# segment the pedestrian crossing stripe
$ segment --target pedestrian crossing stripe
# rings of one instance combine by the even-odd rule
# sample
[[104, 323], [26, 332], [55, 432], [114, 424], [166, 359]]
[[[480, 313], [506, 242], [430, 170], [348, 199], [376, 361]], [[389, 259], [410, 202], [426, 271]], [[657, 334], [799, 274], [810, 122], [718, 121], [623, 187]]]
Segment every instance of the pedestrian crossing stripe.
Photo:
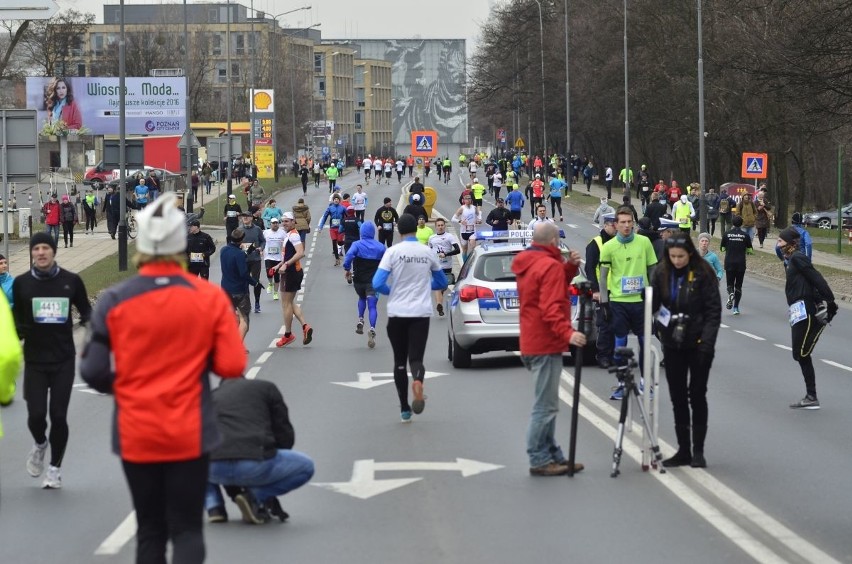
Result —
[[754, 173], [758, 174], [763, 172], [763, 164], [762, 159], [756, 157], [748, 158], [747, 169], [748, 173]]
[[431, 136], [422, 135], [424, 136], [417, 136], [416, 146], [418, 152], [432, 152], [432, 145]]

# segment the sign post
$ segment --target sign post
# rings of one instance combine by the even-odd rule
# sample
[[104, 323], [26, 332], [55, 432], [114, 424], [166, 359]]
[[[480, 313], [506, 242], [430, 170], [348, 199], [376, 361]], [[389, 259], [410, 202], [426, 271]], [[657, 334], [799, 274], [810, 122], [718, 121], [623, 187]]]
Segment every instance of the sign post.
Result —
[[757, 179], [767, 179], [768, 163], [768, 155], [765, 153], [743, 153], [742, 157], [741, 178], [755, 179], [755, 188], [757, 185]]

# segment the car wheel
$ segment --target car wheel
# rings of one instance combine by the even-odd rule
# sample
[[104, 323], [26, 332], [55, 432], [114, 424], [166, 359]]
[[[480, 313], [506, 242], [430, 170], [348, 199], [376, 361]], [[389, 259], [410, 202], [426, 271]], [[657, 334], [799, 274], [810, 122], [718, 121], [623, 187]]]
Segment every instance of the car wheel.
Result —
[[451, 361], [453, 360], [453, 353], [452, 338], [448, 331], [448, 350], [447, 354], [448, 356], [448, 360]]
[[452, 364], [454, 368], [469, 368], [471, 364], [471, 355], [469, 351], [459, 346], [458, 342], [453, 337], [450, 343], [451, 348]]
[[99, 190], [103, 189], [104, 185], [103, 181], [99, 179], [94, 179], [90, 182], [94, 190]]
[[831, 220], [828, 218], [820, 218], [817, 222], [817, 227], [821, 229], [831, 229], [832, 227]]

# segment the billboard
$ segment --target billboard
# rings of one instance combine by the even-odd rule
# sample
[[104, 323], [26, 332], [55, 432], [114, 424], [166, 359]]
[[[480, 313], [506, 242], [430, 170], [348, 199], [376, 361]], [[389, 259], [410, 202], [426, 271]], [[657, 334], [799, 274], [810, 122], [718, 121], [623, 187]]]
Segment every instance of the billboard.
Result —
[[[61, 118], [71, 130], [85, 128], [87, 134], [102, 135], [117, 135], [119, 131], [119, 77], [81, 77], [55, 78], [49, 77], [27, 77], [26, 82], [27, 109], [37, 110], [39, 127]], [[126, 77], [125, 82], [125, 101], [126, 135], [170, 135], [181, 134], [186, 128], [186, 83], [184, 77]]]

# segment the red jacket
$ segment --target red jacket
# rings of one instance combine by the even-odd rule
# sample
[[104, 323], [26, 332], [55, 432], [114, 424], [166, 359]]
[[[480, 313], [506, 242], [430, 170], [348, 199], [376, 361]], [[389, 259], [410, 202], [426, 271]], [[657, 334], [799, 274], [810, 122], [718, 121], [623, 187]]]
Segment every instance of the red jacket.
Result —
[[48, 201], [43, 205], [43, 212], [45, 216], [45, 225], [57, 226], [61, 224], [60, 215], [60, 205], [58, 202]]
[[75, 101], [67, 104], [62, 108], [61, 115], [61, 119], [66, 125], [69, 130], [79, 130], [82, 126], [82, 115]]
[[533, 243], [530, 248], [517, 255], [512, 264], [512, 271], [516, 274], [520, 305], [520, 350], [522, 355], [527, 356], [558, 354], [568, 350], [570, 338], [574, 331], [571, 324], [571, 304], [569, 296], [569, 284], [578, 271], [578, 266], [565, 262], [558, 247], [544, 246]]
[[93, 389], [114, 394], [116, 406], [113, 422], [113, 449], [124, 460], [137, 463], [182, 461], [194, 459], [214, 449], [221, 441], [212, 407], [208, 373], [212, 372], [223, 378], [240, 377], [246, 365], [246, 355], [230, 299], [220, 287], [188, 274], [178, 264], [152, 263], [141, 267], [139, 275], [106, 290], [99, 299], [91, 320], [91, 333], [81, 358], [80, 371], [82, 377]]

